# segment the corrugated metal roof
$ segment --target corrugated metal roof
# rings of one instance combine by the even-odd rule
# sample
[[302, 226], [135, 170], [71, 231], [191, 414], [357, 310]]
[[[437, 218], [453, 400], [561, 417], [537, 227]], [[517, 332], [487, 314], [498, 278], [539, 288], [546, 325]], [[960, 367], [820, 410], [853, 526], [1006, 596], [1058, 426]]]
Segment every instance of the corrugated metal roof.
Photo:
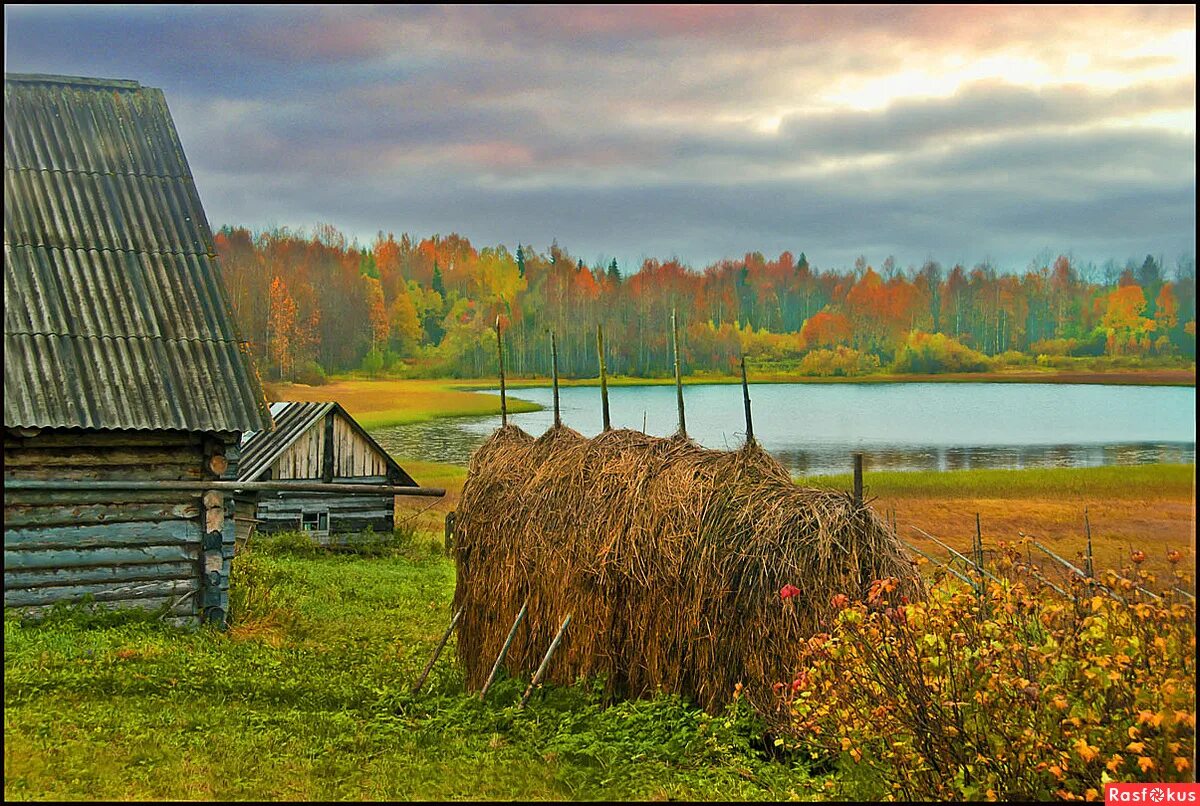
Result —
[[310, 428], [322, 423], [326, 413], [332, 410], [346, 420], [365, 440], [369, 442], [397, 473], [402, 486], [418, 486], [415, 482], [381, 446], [336, 402], [277, 402], [271, 404], [270, 411], [275, 423], [275, 430], [267, 432], [256, 432], [244, 434], [241, 442], [241, 456], [238, 466], [238, 481], [254, 481], [274, 463], [277, 458]]
[[5, 276], [5, 426], [252, 431], [271, 427], [265, 397], [248, 353], [238, 338], [220, 277], [212, 235], [162, 91], [130, 81], [5, 74]]

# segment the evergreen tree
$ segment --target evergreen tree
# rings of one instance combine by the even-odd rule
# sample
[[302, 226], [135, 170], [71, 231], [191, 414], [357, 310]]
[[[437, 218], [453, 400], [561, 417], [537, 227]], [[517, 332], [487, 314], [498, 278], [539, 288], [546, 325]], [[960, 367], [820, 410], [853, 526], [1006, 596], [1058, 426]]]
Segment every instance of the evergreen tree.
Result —
[[524, 256], [522, 247], [519, 243], [516, 253], [516, 259], [519, 277], [524, 278], [526, 269]]
[[446, 294], [445, 289], [443, 275], [435, 259], [431, 283], [432, 290], [436, 292], [444, 299]]
[[622, 278], [617, 262], [616, 258], [613, 258], [608, 268], [608, 278], [614, 282], [619, 283]]

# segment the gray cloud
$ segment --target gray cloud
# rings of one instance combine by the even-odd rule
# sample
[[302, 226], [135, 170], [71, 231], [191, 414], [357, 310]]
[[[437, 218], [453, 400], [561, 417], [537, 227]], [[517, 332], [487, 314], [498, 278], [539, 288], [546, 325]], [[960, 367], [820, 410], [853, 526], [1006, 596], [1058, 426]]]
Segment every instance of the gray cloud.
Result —
[[[846, 264], [862, 251], [877, 262], [892, 252], [903, 265], [931, 254], [946, 262], [992, 258], [1020, 267], [1042, 247], [1072, 251], [1085, 259], [1194, 249], [1195, 134], [1137, 123], [1148, 113], [1195, 114], [1195, 78], [1144, 79], [1110, 90], [1087, 83], [1087, 75], [1040, 89], [1014, 81], [977, 81], [944, 98], [906, 98], [874, 111], [831, 107], [822, 95], [840, 79], [873, 80], [948, 53], [1028, 52], [1053, 61], [1087, 51], [1097, 69], [1133, 72], [1171, 66], [1170, 58], [1121, 47], [1133, 31], [1148, 40], [1196, 25], [1193, 8], [741, 7], [657, 7], [21, 8], [6, 11], [7, 70], [125, 77], [165, 88], [208, 212], [215, 223], [300, 226], [326, 220], [365, 240], [381, 229], [419, 233], [459, 231], [479, 243], [558, 242], [580, 255], [615, 254], [630, 265], [644, 256], [678, 256], [697, 265], [750, 251], [804, 250], [820, 265]], [[754, 123], [772, 114], [783, 119], [777, 132], [763, 132]]]

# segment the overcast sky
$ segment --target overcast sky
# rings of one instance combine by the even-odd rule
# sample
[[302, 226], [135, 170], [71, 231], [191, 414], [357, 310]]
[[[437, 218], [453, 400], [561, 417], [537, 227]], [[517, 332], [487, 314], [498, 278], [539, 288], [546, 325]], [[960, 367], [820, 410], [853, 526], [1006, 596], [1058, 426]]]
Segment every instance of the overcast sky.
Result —
[[459, 232], [477, 245], [531, 243], [541, 250], [553, 239], [588, 262], [614, 255], [628, 268], [648, 257], [678, 257], [696, 266], [750, 252], [803, 251], [818, 267], [848, 266], [860, 252], [876, 267], [890, 253], [902, 267], [932, 256], [947, 265], [991, 259], [1004, 268], [1024, 268], [1041, 250], [1069, 251], [1081, 261], [1163, 254], [1168, 262], [1195, 249], [1195, 7], [461, 7], [5, 7], [5, 71], [125, 78], [164, 89], [212, 225], [304, 227], [326, 221], [368, 244], [378, 230], [423, 234]]

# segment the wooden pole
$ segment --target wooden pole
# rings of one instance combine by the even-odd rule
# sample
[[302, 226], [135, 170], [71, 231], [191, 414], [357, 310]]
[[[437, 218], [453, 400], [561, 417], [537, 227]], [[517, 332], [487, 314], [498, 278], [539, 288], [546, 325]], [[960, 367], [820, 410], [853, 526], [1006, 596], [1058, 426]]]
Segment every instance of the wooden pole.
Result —
[[980, 515], [977, 511], [975, 518], [976, 522], [976, 529], [974, 543], [974, 549], [976, 557], [976, 565], [981, 571], [984, 565]]
[[741, 357], [741, 364], [742, 386], [745, 413], [746, 427], [746, 439], [747, 445], [754, 444], [754, 438], [751, 408], [751, 402], [748, 389], [748, 385], [745, 356], [744, 353]]
[[556, 428], [561, 426], [559, 390], [558, 359], [557, 355], [556, 336], [555, 332], [551, 330], [552, 364], [553, 398], [554, 414], [554, 425]]
[[1087, 549], [1085, 569], [1089, 578], [1094, 579], [1095, 575], [1092, 538], [1087, 507], [1085, 505], [1084, 515], [1086, 539], [1087, 539]]
[[599, 361], [601, 395], [602, 399], [603, 429], [605, 431], [611, 430], [610, 412], [608, 395], [606, 366], [604, 350], [602, 326], [597, 324], [597, 349]]
[[503, 347], [502, 340], [500, 322], [500, 318], [498, 315], [495, 326], [497, 337], [500, 389], [502, 422], [502, 426], [507, 426], [507, 412], [504, 361]]
[[863, 453], [853, 453], [853, 459], [854, 463], [853, 470], [853, 492], [854, 502], [857, 507], [863, 504]]
[[674, 357], [674, 368], [677, 396], [678, 418], [679, 425], [678, 431], [682, 436], [687, 437], [684, 407], [684, 401], [682, 385], [676, 311], [672, 309], [672, 338]]
[[479, 695], [480, 699], [483, 700], [494, 681], [513, 642], [518, 628], [520, 624], [526, 616], [529, 602], [528, 597], [523, 604], [512, 625], [505, 642]]
[[449, 627], [439, 643], [420, 677], [413, 688], [413, 694], [417, 693], [422, 687], [463, 613], [464, 608], [460, 608], [458, 612], [455, 614]]
[[530, 697], [533, 690], [541, 680], [548, 666], [552, 656], [559, 645], [567, 627], [572, 617], [569, 613], [564, 620], [560, 628], [547, 651], [540, 665], [520, 701], [520, 707], [524, 707]]

